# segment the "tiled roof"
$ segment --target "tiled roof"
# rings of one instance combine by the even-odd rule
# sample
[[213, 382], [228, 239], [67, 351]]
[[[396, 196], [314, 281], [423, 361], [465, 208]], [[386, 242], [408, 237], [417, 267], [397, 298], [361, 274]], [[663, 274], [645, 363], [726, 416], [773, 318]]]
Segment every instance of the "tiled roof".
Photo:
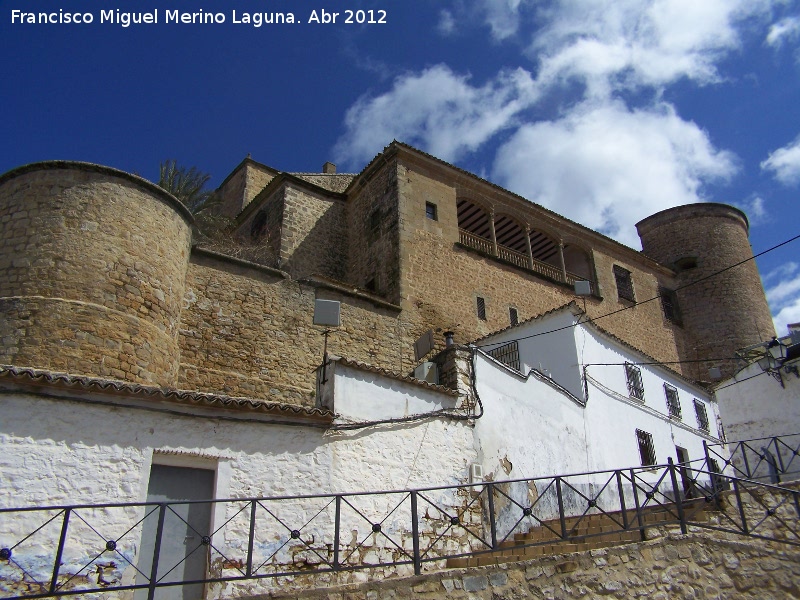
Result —
[[306, 407], [241, 397], [234, 397], [223, 395], [161, 387], [93, 377], [75, 375], [38, 369], [0, 365], [0, 384], [13, 383], [25, 388], [32, 387], [74, 390], [143, 398], [158, 401], [165, 401], [210, 408], [224, 409], [303, 420], [330, 422], [333, 418], [333, 413], [327, 409]]

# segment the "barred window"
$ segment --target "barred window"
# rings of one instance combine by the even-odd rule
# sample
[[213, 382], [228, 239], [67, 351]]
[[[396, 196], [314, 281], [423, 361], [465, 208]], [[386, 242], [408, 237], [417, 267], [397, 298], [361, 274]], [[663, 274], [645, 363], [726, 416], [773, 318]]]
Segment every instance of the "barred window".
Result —
[[477, 315], [479, 319], [485, 321], [487, 320], [485, 299], [482, 297], [477, 297], [476, 299]]
[[516, 370], [521, 371], [518, 342], [514, 341], [493, 349], [487, 352], [490, 356]]
[[704, 403], [698, 399], [694, 399], [694, 407], [697, 420], [698, 427], [701, 431], [709, 432], [709, 422], [706, 407]]
[[631, 397], [639, 400], [644, 401], [644, 390], [640, 368], [634, 365], [626, 362], [625, 365], [625, 370], [629, 395]]
[[631, 272], [618, 265], [614, 265], [613, 270], [619, 298], [633, 302], [635, 302], [635, 298], [632, 280], [632, 276]]
[[652, 435], [650, 433], [637, 429], [636, 432], [642, 466], [650, 466], [656, 464], [656, 457]]
[[516, 308], [512, 307], [509, 308], [509, 313], [510, 323], [512, 326], [517, 325], [519, 321], [518, 316], [518, 312]]
[[682, 419], [678, 390], [674, 387], [666, 383], [665, 382], [664, 388], [668, 411], [669, 416], [678, 420]]
[[662, 310], [665, 318], [669, 321], [678, 325], [682, 325], [682, 322], [678, 305], [677, 295], [675, 291], [664, 287], [659, 286], [659, 294], [661, 301]]

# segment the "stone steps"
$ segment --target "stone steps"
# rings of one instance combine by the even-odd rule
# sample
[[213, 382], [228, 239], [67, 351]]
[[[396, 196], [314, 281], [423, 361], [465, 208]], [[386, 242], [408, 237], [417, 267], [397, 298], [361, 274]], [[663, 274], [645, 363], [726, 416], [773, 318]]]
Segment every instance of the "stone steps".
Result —
[[[500, 543], [498, 550], [481, 555], [448, 559], [447, 568], [489, 566], [510, 562], [524, 561], [539, 557], [586, 551], [639, 542], [644, 539], [644, 531], [640, 529], [635, 509], [627, 512], [628, 529], [624, 529], [623, 512], [602, 513], [568, 518], [564, 522], [568, 539], [561, 539], [561, 520], [546, 521], [524, 533], [515, 534], [514, 539]], [[656, 527], [676, 520], [678, 512], [677, 505], [670, 504], [665, 506], [648, 507], [641, 510], [642, 523], [645, 528]], [[708, 519], [707, 511], [710, 506], [703, 499], [684, 501], [683, 506], [684, 512], [691, 521], [704, 521]]]

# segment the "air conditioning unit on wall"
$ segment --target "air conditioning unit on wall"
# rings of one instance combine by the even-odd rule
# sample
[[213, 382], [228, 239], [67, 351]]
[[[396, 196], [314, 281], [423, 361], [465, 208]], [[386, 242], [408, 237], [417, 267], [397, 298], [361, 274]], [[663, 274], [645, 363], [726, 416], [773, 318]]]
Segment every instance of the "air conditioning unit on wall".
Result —
[[417, 366], [414, 371], [414, 378], [425, 381], [432, 384], [438, 384], [438, 371], [436, 363], [428, 361], [426, 361]]

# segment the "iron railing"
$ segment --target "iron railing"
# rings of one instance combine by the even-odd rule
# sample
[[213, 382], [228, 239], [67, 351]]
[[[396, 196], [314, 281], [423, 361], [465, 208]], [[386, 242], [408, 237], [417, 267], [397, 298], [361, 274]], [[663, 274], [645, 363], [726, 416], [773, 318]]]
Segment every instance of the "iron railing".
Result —
[[800, 433], [783, 436], [758, 438], [724, 444], [706, 444], [706, 458], [717, 461], [723, 471], [730, 470], [736, 477], [778, 484], [784, 481], [800, 479]]
[[[642, 532], [653, 524], [646, 517], [654, 509], [663, 512], [660, 525], [712, 529], [800, 545], [800, 492], [707, 470], [705, 461], [676, 465], [671, 462], [665, 465], [425, 489], [166, 503], [136, 503], [0, 509], [0, 597], [13, 599], [53, 597], [125, 590], [134, 590], [134, 597], [153, 599], [162, 587], [215, 584], [245, 585], [249, 593], [257, 593], [259, 581], [278, 577], [385, 568], [401, 573], [420, 573], [425, 564], [495, 552], [511, 547], [516, 549], [585, 539], [616, 532]], [[211, 506], [215, 524], [207, 529], [190, 525], [184, 515], [193, 504]], [[594, 515], [603, 515], [611, 526], [596, 534], [581, 533], [580, 524]], [[200, 558], [205, 576], [188, 578], [180, 575], [192, 557]], [[174, 546], [176, 526], [185, 533], [183, 550], [176, 555], [163, 549]], [[549, 534], [548, 542], [519, 537], [530, 530]], [[700, 518], [705, 506], [715, 508], [715, 519]]]

